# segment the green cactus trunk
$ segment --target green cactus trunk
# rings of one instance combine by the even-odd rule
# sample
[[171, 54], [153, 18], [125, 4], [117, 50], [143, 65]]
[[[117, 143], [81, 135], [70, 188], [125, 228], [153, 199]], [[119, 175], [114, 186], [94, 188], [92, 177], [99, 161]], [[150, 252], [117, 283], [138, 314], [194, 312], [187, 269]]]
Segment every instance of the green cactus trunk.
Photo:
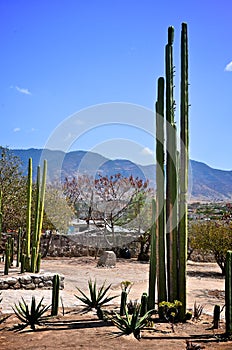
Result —
[[147, 293], [143, 293], [141, 297], [141, 302], [140, 317], [142, 317], [147, 313], [148, 309], [148, 298]]
[[10, 247], [8, 243], [8, 241], [5, 245], [5, 262], [4, 271], [4, 275], [8, 275], [9, 271], [10, 263]]
[[55, 316], [58, 315], [59, 301], [59, 293], [60, 283], [60, 279], [59, 275], [54, 275], [53, 277], [53, 281], [52, 298], [52, 303], [51, 316]]
[[166, 271], [166, 264], [165, 231], [165, 199], [164, 190], [165, 182], [164, 159], [164, 78], [160, 77], [158, 80], [158, 96], [156, 104], [156, 158], [157, 162], [156, 167], [156, 226], [158, 245], [157, 243], [158, 251], [157, 253], [158, 257], [157, 275], [158, 293], [158, 303], [167, 300]]
[[188, 75], [188, 48], [187, 25], [186, 23], [182, 23], [181, 38], [181, 93], [180, 116], [180, 138], [181, 142], [180, 149], [180, 187], [179, 191], [180, 195], [179, 206], [179, 225], [178, 230], [179, 252], [179, 294], [178, 299], [182, 302], [182, 306], [180, 310], [180, 319], [183, 320], [186, 312], [186, 280], [187, 250], [188, 228], [187, 216], [188, 210], [187, 205], [188, 183], [189, 146], [189, 124], [188, 120], [189, 114], [188, 86], [189, 88]]
[[16, 265], [18, 268], [21, 260], [21, 245], [22, 235], [22, 231], [21, 226], [18, 231], [17, 242], [17, 256]]
[[126, 307], [127, 301], [127, 292], [124, 290], [122, 290], [121, 295], [120, 310], [120, 316], [124, 316], [125, 314]]
[[226, 331], [227, 335], [231, 336], [232, 332], [232, 251], [227, 251], [226, 258], [226, 266], [225, 285], [225, 304], [226, 310], [225, 308], [226, 326]]
[[42, 233], [42, 229], [44, 210], [45, 195], [46, 183], [47, 165], [47, 161], [45, 160], [44, 159], [43, 173], [41, 186], [40, 193], [40, 203], [38, 213], [38, 230], [36, 244], [36, 248], [37, 260], [38, 258], [39, 250], [41, 237]]
[[31, 272], [35, 273], [36, 271], [36, 247], [32, 247], [31, 263]]
[[157, 266], [157, 257], [156, 236], [156, 203], [154, 199], [152, 201], [152, 217], [151, 238], [151, 242], [149, 268], [149, 280], [148, 301], [148, 308], [149, 310], [154, 309], [155, 305], [156, 284]]
[[168, 286], [168, 301], [173, 302], [177, 297], [178, 286], [177, 253], [178, 246], [177, 241], [177, 232], [178, 210], [178, 200], [177, 195], [178, 191], [177, 182], [177, 156], [176, 133], [176, 128], [174, 118], [175, 103], [173, 95], [174, 85], [173, 47], [174, 33], [174, 27], [168, 27], [168, 44], [166, 45], [165, 56], [166, 91], [166, 120], [167, 154], [166, 177], [166, 226], [167, 248], [167, 264]]
[[21, 257], [21, 273], [24, 273], [25, 269], [25, 264], [26, 258], [25, 254], [22, 254]]
[[[179, 155], [177, 140], [177, 131], [174, 116], [175, 109], [174, 94], [174, 77], [173, 54], [174, 27], [168, 27], [168, 43], [165, 48], [165, 67], [166, 85], [165, 104], [166, 124], [165, 126], [166, 136], [165, 140], [162, 121], [164, 114], [164, 82], [163, 78], [159, 78], [158, 83], [158, 98], [156, 104], [156, 156], [157, 160], [156, 179], [157, 190], [156, 215], [156, 222], [152, 226], [154, 233], [157, 228], [157, 245], [155, 240], [156, 234], [152, 233], [151, 240], [150, 271], [149, 280], [149, 308], [152, 308], [155, 295], [155, 280], [157, 272], [158, 302], [180, 300], [182, 304], [179, 315], [179, 320], [183, 320], [186, 313], [186, 275], [187, 253], [187, 196], [188, 188], [189, 138], [188, 115], [189, 104], [188, 99], [188, 50], [187, 27], [186, 23], [182, 23], [181, 40], [181, 92], [180, 115], [180, 136], [181, 142]], [[165, 158], [163, 154], [166, 149], [166, 174], [164, 170]], [[165, 187], [164, 178], [166, 179], [166, 193], [164, 190]]]
[[10, 266], [13, 266], [14, 256], [14, 237], [10, 237], [8, 240], [10, 248]]
[[36, 191], [36, 200], [35, 217], [34, 235], [33, 238], [33, 247], [37, 247], [38, 234], [39, 230], [39, 222], [40, 204], [40, 194], [41, 196], [40, 189], [40, 166], [38, 166], [37, 169], [37, 174]]
[[26, 255], [28, 261], [30, 257], [31, 238], [31, 214], [32, 196], [32, 158], [29, 158], [28, 167], [28, 174], [27, 193], [27, 209], [26, 228]]

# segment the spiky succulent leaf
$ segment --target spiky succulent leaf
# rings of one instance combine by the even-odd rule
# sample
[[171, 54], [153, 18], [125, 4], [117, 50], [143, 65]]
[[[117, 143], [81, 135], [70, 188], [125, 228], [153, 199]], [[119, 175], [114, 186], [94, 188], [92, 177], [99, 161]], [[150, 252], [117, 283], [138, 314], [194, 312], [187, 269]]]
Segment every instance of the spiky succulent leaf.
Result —
[[90, 296], [88, 297], [82, 290], [77, 287], [77, 290], [81, 293], [82, 297], [77, 295], [75, 295], [76, 298], [84, 303], [89, 309], [94, 308], [96, 309], [114, 299], [117, 296], [106, 296], [106, 294], [110, 288], [111, 284], [106, 287], [105, 286], [105, 282], [103, 283], [97, 291], [96, 280], [93, 283], [91, 279], [88, 282], [89, 292]]
[[154, 310], [152, 310], [148, 311], [143, 317], [138, 316], [140, 315], [140, 306], [136, 308], [135, 309], [132, 315], [128, 315], [127, 309], [125, 315], [126, 316], [120, 316], [119, 314], [115, 313], [113, 318], [112, 319], [113, 324], [118, 328], [125, 334], [128, 335], [132, 333], [133, 333], [136, 339], [140, 339], [140, 331], [145, 327], [146, 327], [148, 319], [154, 312]]
[[31, 329], [35, 330], [35, 325], [40, 325], [44, 317], [42, 317], [50, 307], [50, 305], [48, 306], [43, 306], [42, 304], [43, 298], [41, 298], [41, 299], [37, 306], [36, 305], [35, 297], [32, 297], [30, 308], [23, 298], [22, 297], [22, 302], [19, 302], [18, 305], [14, 304], [14, 307], [12, 307], [13, 310], [18, 319], [24, 324], [23, 327], [30, 325]]

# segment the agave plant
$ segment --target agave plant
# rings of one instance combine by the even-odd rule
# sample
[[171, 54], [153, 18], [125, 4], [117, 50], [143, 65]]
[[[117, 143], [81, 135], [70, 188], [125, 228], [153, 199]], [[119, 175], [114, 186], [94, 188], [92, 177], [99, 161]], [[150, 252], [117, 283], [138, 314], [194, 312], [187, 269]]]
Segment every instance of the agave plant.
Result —
[[114, 325], [121, 330], [123, 334], [128, 335], [133, 334], [138, 341], [141, 337], [141, 330], [145, 327], [146, 327], [152, 314], [156, 311], [152, 310], [149, 310], [144, 316], [140, 317], [141, 307], [139, 304], [137, 307], [136, 306], [132, 315], [129, 314], [127, 308], [125, 311], [125, 316], [120, 316], [119, 314], [115, 313], [114, 317], [111, 320]]
[[87, 310], [94, 309], [98, 309], [103, 305], [107, 303], [113, 299], [118, 296], [106, 296], [106, 294], [110, 288], [111, 284], [106, 287], [104, 282], [98, 290], [97, 291], [96, 281], [95, 279], [94, 284], [91, 279], [88, 282], [89, 293], [90, 295], [89, 297], [80, 289], [77, 286], [77, 290], [81, 293], [82, 296], [79, 296], [75, 295], [75, 297], [86, 305]]
[[12, 307], [14, 312], [17, 317], [23, 324], [22, 326], [21, 324], [21, 328], [26, 328], [24, 327], [30, 326], [32, 330], [35, 330], [35, 326], [37, 325], [41, 325], [43, 320], [45, 319], [44, 315], [46, 312], [50, 307], [50, 306], [51, 305], [47, 306], [42, 305], [43, 299], [42, 297], [37, 306], [36, 305], [35, 297], [33, 295], [32, 298], [30, 308], [23, 298], [21, 303], [20, 301], [18, 305], [15, 304], [15, 307]]

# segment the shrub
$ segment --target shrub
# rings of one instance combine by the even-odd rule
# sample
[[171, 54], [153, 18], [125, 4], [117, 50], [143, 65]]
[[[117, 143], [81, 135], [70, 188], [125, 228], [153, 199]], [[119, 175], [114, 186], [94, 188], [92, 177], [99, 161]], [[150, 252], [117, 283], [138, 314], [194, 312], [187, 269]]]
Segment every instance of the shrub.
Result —
[[193, 249], [197, 249], [201, 250], [205, 253], [211, 252], [214, 256], [215, 260], [221, 269], [223, 275], [225, 274], [225, 270], [226, 254], [227, 250], [232, 249], [232, 223], [225, 221], [208, 221], [203, 223], [199, 222], [190, 224], [189, 233], [190, 245]]

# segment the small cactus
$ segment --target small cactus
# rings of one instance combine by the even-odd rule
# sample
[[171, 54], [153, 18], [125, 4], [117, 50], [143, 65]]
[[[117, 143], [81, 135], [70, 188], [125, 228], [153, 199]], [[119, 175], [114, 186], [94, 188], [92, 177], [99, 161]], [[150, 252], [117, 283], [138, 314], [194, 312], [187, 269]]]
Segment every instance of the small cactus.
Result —
[[225, 309], [226, 323], [226, 332], [229, 336], [230, 335], [232, 334], [232, 251], [227, 251], [226, 258], [226, 266], [225, 285], [225, 303], [226, 311]]

